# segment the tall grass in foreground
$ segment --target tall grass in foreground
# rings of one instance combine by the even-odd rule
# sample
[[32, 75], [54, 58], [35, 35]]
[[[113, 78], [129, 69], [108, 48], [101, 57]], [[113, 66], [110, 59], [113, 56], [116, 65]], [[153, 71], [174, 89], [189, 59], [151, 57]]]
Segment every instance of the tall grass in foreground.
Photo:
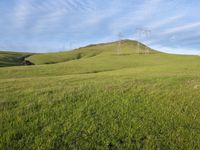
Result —
[[106, 79], [104, 75], [88, 75], [69, 78], [68, 77], [52, 78], [26, 79], [17, 80], [13, 79], [2, 80], [0, 92], [1, 105], [1, 149], [98, 149], [178, 149], [200, 149], [200, 95], [199, 93], [200, 77], [180, 76], [151, 77], [142, 78], [109, 76]]

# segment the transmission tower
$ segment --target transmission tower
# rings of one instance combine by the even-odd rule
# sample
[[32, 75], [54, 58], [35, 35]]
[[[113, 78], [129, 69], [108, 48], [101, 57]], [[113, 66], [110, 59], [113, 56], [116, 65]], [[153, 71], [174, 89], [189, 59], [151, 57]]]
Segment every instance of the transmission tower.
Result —
[[61, 47], [61, 51], [63, 51], [67, 50], [66, 45], [66, 43], [64, 42]]
[[74, 45], [74, 41], [69, 41], [69, 50], [71, 50], [75, 47], [73, 47]]
[[120, 55], [121, 51], [121, 41], [123, 37], [122, 33], [119, 33], [118, 36], [118, 43], [117, 54]]
[[[147, 39], [149, 36], [151, 32], [151, 30], [143, 28], [136, 28], [136, 32], [139, 40], [140, 38], [144, 38]], [[138, 46], [137, 50], [138, 48], [138, 50], [139, 55], [141, 51], [140, 50], [140, 43], [138, 39], [137, 48]], [[149, 53], [150, 52], [148, 47], [145, 47], [145, 54]]]
[[[151, 33], [151, 30], [147, 29], [143, 29], [145, 30], [143, 31], [146, 39], [147, 41]], [[150, 52], [149, 47], [146, 46], [145, 49], [145, 54], [149, 54]]]
[[137, 28], [136, 31], [137, 36], [136, 34], [137, 38], [137, 49], [139, 55], [140, 53], [140, 44], [139, 40], [142, 34], [140, 33], [142, 33], [140, 28]]

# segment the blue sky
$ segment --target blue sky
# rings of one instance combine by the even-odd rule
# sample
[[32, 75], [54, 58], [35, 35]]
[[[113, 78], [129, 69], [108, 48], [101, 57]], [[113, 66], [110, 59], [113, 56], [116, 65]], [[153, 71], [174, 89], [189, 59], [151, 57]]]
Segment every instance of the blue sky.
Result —
[[[170, 53], [193, 54], [200, 54], [200, 0], [0, 0], [0, 49], [7, 50], [34, 52], [46, 52], [61, 51], [74, 48], [94, 43], [106, 42], [118, 40], [119, 32], [126, 40], [126, 38], [138, 40], [156, 49]], [[152, 31], [146, 36], [140, 32], [143, 29]]]

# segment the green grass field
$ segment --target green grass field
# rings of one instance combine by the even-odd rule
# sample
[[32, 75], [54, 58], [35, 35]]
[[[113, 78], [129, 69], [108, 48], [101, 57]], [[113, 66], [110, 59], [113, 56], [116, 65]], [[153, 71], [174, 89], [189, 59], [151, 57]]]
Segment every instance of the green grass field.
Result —
[[123, 41], [120, 55], [117, 54], [117, 43], [113, 43], [89, 46], [68, 52], [40, 54], [34, 54], [26, 59], [37, 65], [26, 66], [0, 67], [0, 88], [1, 136], [0, 149], [16, 150], [21, 149], [96, 149], [145, 149], [149, 150], [153, 149], [170, 150], [200, 150], [200, 56], [188, 56], [167, 54], [152, 50], [147, 54], [143, 54], [146, 48], [143, 44], [139, 55], [136, 41]]

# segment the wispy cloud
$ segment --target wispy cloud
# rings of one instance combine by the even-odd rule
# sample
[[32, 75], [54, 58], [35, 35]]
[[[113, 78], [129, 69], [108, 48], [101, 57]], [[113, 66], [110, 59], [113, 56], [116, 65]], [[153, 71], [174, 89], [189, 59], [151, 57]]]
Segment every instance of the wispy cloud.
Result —
[[114, 33], [118, 32], [122, 32], [127, 29], [133, 28], [133, 27], [141, 25], [141, 22], [147, 19], [154, 14], [163, 0], [146, 0], [141, 3], [137, 3], [134, 6], [135, 2], [132, 2], [133, 7], [131, 8], [133, 9], [129, 11], [131, 12], [121, 12], [123, 13], [118, 15], [120, 16], [110, 24], [110, 28]]
[[153, 48], [166, 53], [177, 54], [193, 55], [199, 55], [200, 57], [200, 51], [197, 49], [193, 49], [187, 48], [189, 49], [183, 48], [178, 47], [180, 48], [175, 47], [177, 48], [168, 47], [160, 45], [155, 45], [151, 47]]
[[76, 47], [91, 43], [116, 40], [119, 32], [123, 34], [124, 38], [136, 39], [135, 30], [137, 28], [147, 28], [152, 30], [152, 32], [148, 39], [140, 38], [141, 41], [146, 43], [151, 46], [160, 45], [163, 47], [167, 47], [166, 50], [178, 48], [188, 50], [188, 52], [194, 52], [191, 50], [200, 50], [199, 42], [200, 16], [199, 12], [200, 2], [196, 0], [189, 2], [186, 0], [142, 0], [144, 1], [136, 0], [83, 0], [47, 0], [43, 1], [35, 0], [0, 0], [0, 12], [1, 16], [0, 25], [0, 33], [2, 38], [0, 40], [0, 49], [3, 48], [11, 49], [32, 51], [35, 49], [45, 51], [56, 51], [71, 41], [76, 40]]
[[18, 0], [17, 3], [17, 4], [13, 12], [13, 22], [15, 25], [15, 27], [19, 28], [23, 28], [25, 26], [28, 21], [30, 14], [31, 16], [32, 6], [32, 0]]
[[178, 15], [166, 18], [162, 19], [163, 20], [158, 20], [154, 22], [147, 26], [152, 30], [154, 30], [161, 27], [174, 22], [175, 21], [177, 21], [184, 17], [186, 15], [181, 14], [181, 16], [179, 13]]
[[198, 31], [200, 28], [200, 22], [195, 22], [193, 23], [188, 24], [184, 25], [183, 25], [176, 27], [168, 29], [167, 30], [162, 33], [164, 34], [171, 34], [184, 31], [190, 30], [196, 28]]

